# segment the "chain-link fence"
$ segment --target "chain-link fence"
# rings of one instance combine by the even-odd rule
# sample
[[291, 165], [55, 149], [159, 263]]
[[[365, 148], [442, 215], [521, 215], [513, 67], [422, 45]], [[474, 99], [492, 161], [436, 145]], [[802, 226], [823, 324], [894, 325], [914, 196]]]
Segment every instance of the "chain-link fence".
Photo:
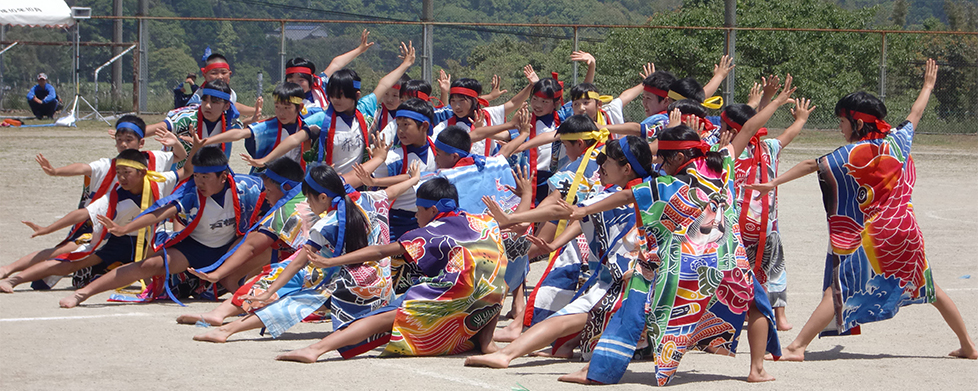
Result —
[[[919, 130], [926, 133], [978, 133], [978, 56], [978, 34], [965, 32], [919, 31], [914, 32], [762, 28], [736, 30], [735, 103], [746, 102], [749, 88], [763, 76], [793, 74], [798, 96], [812, 98], [818, 106], [806, 128], [837, 129], [833, 103], [849, 92], [866, 91], [883, 98], [887, 105], [889, 122], [896, 125], [908, 112], [921, 87], [924, 60], [934, 57], [941, 67], [938, 82]], [[598, 61], [596, 83], [603, 94], [615, 95], [639, 82], [642, 63], [650, 62], [681, 77], [691, 76], [705, 84], [723, 52], [728, 30], [714, 27], [620, 26], [584, 26], [536, 24], [469, 24], [433, 23], [435, 76], [443, 68], [455, 78], [470, 77], [483, 81], [487, 89], [491, 76], [498, 73], [509, 93], [495, 103], [501, 102], [526, 85], [521, 66], [531, 63], [541, 76], [557, 71], [570, 87], [575, 71], [569, 56], [574, 47], [593, 53]], [[371, 29], [370, 40], [378, 43], [350, 65], [364, 79], [364, 92], [371, 90], [379, 78], [399, 64], [397, 46], [400, 41], [413, 41], [419, 59], [408, 73], [414, 78], [421, 78], [422, 22], [393, 23], [336, 21], [179, 18], [147, 18], [152, 45], [149, 51], [147, 111], [160, 113], [173, 108], [174, 88], [199, 67], [199, 59], [158, 46], [179, 43], [179, 34], [167, 36], [174, 26], [212, 31], [216, 41], [210, 48], [231, 58], [232, 84], [243, 104], [253, 104], [257, 95], [257, 74], [263, 75], [262, 92], [269, 102], [271, 89], [279, 82], [283, 58], [304, 57], [323, 69], [333, 58], [358, 46], [361, 29]], [[3, 93], [0, 108], [27, 110], [26, 93], [38, 71], [47, 72], [62, 98], [69, 101], [75, 91], [70, 82], [71, 47], [67, 46], [36, 46], [22, 44], [3, 55]], [[120, 59], [124, 68], [123, 83], [113, 92], [108, 69], [102, 71], [96, 97], [93, 70], [113, 55], [109, 47], [82, 47], [80, 94], [103, 111], [131, 111], [133, 98], [133, 60], [136, 50]], [[5, 33], [4, 46], [14, 41], [35, 38], [27, 29], [11, 28]], [[640, 97], [624, 108], [627, 120], [640, 121], [644, 116]], [[793, 121], [788, 110], [782, 110], [768, 123], [771, 128], [784, 128]], [[260, 26], [259, 33], [233, 35], [237, 23]], [[41, 59], [59, 69], [39, 70], [19, 62]], [[67, 31], [44, 33], [47, 41], [70, 41]], [[577, 66], [577, 81], [583, 81], [585, 66]], [[125, 20], [126, 26], [135, 28], [136, 20]], [[729, 85], [725, 82], [716, 94], [723, 94]], [[110, 16], [92, 22], [111, 23]]]

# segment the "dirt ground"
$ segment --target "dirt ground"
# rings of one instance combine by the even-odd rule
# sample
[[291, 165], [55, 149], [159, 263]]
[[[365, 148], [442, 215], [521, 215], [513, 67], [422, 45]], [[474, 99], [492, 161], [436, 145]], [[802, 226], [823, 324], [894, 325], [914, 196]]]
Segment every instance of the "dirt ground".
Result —
[[[505, 390], [520, 386], [533, 390], [585, 388], [556, 382], [558, 376], [581, 368], [579, 361], [524, 357], [516, 359], [508, 370], [462, 367], [463, 356], [379, 359], [376, 351], [346, 362], [333, 352], [312, 366], [273, 361], [275, 354], [305, 346], [328, 334], [329, 324], [301, 324], [275, 341], [254, 331], [238, 334], [225, 345], [203, 344], [190, 339], [206, 329], [175, 324], [177, 315], [211, 310], [216, 302], [189, 302], [187, 309], [166, 301], [150, 304], [106, 303], [107, 294], [94, 297], [76, 309], [58, 309], [58, 300], [70, 293], [70, 283], [65, 279], [52, 291], [38, 292], [23, 284], [14, 294], [0, 296], [0, 390], [35, 389], [255, 389], [260, 388], [413, 390], [476, 389]], [[932, 305], [907, 306], [893, 320], [865, 325], [861, 336], [814, 340], [805, 363], [771, 362], [765, 367], [778, 381], [756, 385], [745, 383], [749, 362], [744, 340], [742, 353], [734, 358], [695, 352], [686, 355], [671, 386], [676, 389], [711, 388], [763, 390], [786, 389], [907, 389], [922, 386], [931, 389], [973, 389], [978, 380], [978, 362], [945, 357], [958, 343]], [[914, 204], [927, 240], [927, 250], [936, 281], [956, 301], [972, 336], [978, 336], [978, 225], [977, 180], [978, 142], [974, 136], [919, 136], [914, 151], [918, 175]], [[81, 128], [29, 128], [0, 130], [0, 226], [0, 264], [8, 264], [26, 253], [56, 244], [63, 232], [30, 240], [30, 230], [21, 220], [48, 224], [71, 210], [80, 195], [81, 178], [46, 177], [33, 160], [40, 151], [56, 166], [115, 156], [114, 143], [104, 133], [105, 128], [88, 121]], [[819, 299], [827, 233], [817, 180], [812, 176], [784, 185], [780, 191], [781, 223], [790, 281], [788, 315], [796, 329], [779, 334], [784, 346], [794, 338]], [[797, 162], [827, 153], [842, 143], [839, 133], [806, 131], [782, 154], [782, 173]], [[632, 362], [621, 384], [601, 389], [645, 389], [653, 382], [651, 362]], [[534, 264], [529, 282], [537, 282], [543, 264]], [[146, 148], [159, 149], [159, 144], [149, 139]], [[233, 166], [243, 172], [243, 164], [235, 158]]]

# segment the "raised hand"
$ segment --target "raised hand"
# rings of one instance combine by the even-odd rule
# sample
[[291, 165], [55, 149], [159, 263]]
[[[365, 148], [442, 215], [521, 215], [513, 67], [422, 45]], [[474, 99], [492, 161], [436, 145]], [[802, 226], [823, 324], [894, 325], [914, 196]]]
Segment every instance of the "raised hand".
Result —
[[670, 128], [678, 126], [682, 123], [682, 114], [679, 108], [676, 108], [670, 112], [669, 117], [669, 121], [666, 128]]
[[[441, 90], [445, 90], [446, 91], [450, 90], [451, 82], [451, 75], [446, 73], [442, 68], [439, 72], [439, 76], [437, 80], [439, 86]], [[444, 96], [443, 99], [447, 99]]]
[[35, 157], [35, 161], [39, 164], [41, 168], [47, 175], [52, 176], [56, 176], [56, 170], [46, 158], [42, 154], [38, 153]]
[[179, 147], [182, 148], [180, 141], [176, 134], [168, 131], [161, 132], [157, 132], [156, 135], [155, 140], [161, 144], [168, 147], [175, 148]]
[[528, 80], [531, 84], [535, 84], [538, 80], [539, 82], [539, 78], [531, 64], [527, 64], [527, 65], [523, 67], [523, 71], [524, 75]]
[[477, 128], [483, 127], [485, 124], [485, 114], [484, 110], [474, 110], [473, 116], [472, 127]]
[[256, 100], [255, 107], [255, 112], [252, 117], [251, 122], [259, 122], [263, 118], [262, 114], [263, 106], [263, 96], [258, 96]]
[[408, 169], [408, 174], [410, 178], [420, 178], [421, 166], [421, 162], [419, 161], [415, 161], [413, 162], [412, 162]]
[[416, 51], [413, 47], [413, 42], [409, 40], [408, 44], [401, 42], [399, 47], [400, 53], [397, 57], [402, 59], [404, 63], [414, 64], [416, 57]]
[[487, 213], [491, 215], [498, 223], [500, 227], [505, 227], [513, 224], [509, 218], [508, 214], [504, 212], [497, 202], [489, 196], [483, 196], [482, 199], [483, 203], [487, 206], [488, 210]]
[[787, 74], [785, 81], [784, 86], [780, 93], [772, 100], [772, 104], [773, 103], [779, 106], [787, 103], [790, 97], [795, 91], [798, 88], [792, 86], [793, 79], [791, 75]]
[[360, 42], [358, 48], [361, 52], [366, 50], [375, 45], [375, 42], [369, 41], [369, 31], [366, 29], [364, 29], [361, 34]]
[[570, 57], [570, 61], [578, 61], [583, 62], [588, 65], [595, 64], [596, 60], [594, 56], [587, 52], [581, 51], [573, 51]]
[[587, 216], [586, 209], [573, 205], [568, 204], [564, 199], [558, 199], [558, 205], [567, 212], [567, 220], [578, 220], [582, 219]]
[[766, 96], [773, 97], [774, 95], [781, 86], [781, 81], [779, 76], [775, 75], [770, 75], [766, 78], [762, 76], [763, 90], [763, 95]]
[[370, 151], [370, 157], [382, 156], [386, 156], [388, 152], [391, 145], [387, 143], [383, 135], [379, 134], [374, 138], [373, 147]]
[[329, 263], [330, 258], [322, 257], [324, 256], [319, 255], [318, 251], [311, 247], [311, 246], [307, 244], [303, 246], [303, 251], [304, 251], [309, 262], [317, 267], [324, 268], [332, 267], [333, 265]]
[[924, 81], [924, 88], [928, 88], [933, 89], [936, 83], [938, 67], [937, 63], [932, 58], [928, 58], [926, 62], [925, 68]]
[[[515, 187], [507, 185], [505, 187], [516, 195], [521, 197], [527, 194], [532, 194], [532, 186], [531, 179], [528, 174], [528, 169], [522, 166], [518, 166], [516, 170], [512, 170], [512, 174], [516, 185]], [[534, 162], [530, 162], [530, 164], [535, 164]]]
[[361, 164], [354, 164], [353, 169], [355, 174], [360, 180], [364, 185], [369, 187], [376, 186], [376, 183], [373, 178], [372, 174], [366, 171]]
[[647, 78], [657, 71], [655, 69], [654, 63], [650, 62], [642, 66], [642, 71], [640, 74], [643, 80]]
[[755, 82], [750, 90], [748, 97], [747, 105], [755, 109], [755, 111], [759, 107], [763, 93], [763, 88], [762, 84]]
[[790, 110], [792, 115], [796, 121], [805, 121], [809, 118], [810, 114], [817, 106], [811, 106], [811, 99], [802, 98], [794, 99], [795, 107]]
[[501, 83], [501, 78], [497, 75], [494, 74], [491, 80], [491, 89], [488, 95], [488, 99], [487, 100], [491, 101], [499, 97], [505, 93], [509, 91], [500, 89]]
[[729, 55], [723, 55], [721, 58], [720, 63], [714, 65], [714, 76], [721, 76], [726, 77], [729, 73], [734, 67], [733, 60]]
[[242, 153], [240, 155], [243, 161], [244, 161], [249, 165], [253, 167], [260, 168], [265, 167], [266, 163], [263, 159], [253, 159], [249, 154]]

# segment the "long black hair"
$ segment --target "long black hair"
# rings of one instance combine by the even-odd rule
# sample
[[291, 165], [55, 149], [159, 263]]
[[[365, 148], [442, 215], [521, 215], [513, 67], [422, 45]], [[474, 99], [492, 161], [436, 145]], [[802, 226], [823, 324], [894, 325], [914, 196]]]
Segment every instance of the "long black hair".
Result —
[[340, 97], [345, 97], [350, 99], [357, 100], [357, 93], [361, 90], [355, 87], [355, 81], [360, 82], [361, 80], [358, 74], [351, 69], [342, 69], [332, 74], [325, 89], [327, 97], [333, 98]]
[[[672, 159], [681, 152], [690, 159], [702, 157], [706, 158], [707, 167], [717, 173], [721, 173], [723, 168], [723, 157], [719, 152], [711, 151], [704, 153], [698, 149], [694, 148], [684, 150], [665, 150], [659, 149], [656, 153], [666, 161]], [[661, 141], [699, 141], [701, 140], [696, 131], [684, 124], [675, 127], [664, 129], [657, 138]]]
[[[367, 246], [370, 226], [368, 219], [356, 204], [346, 193], [343, 181], [340, 176], [331, 166], [324, 164], [309, 167], [309, 174], [318, 185], [336, 194], [343, 194], [346, 210], [347, 210], [344, 243], [336, 243], [335, 246], [344, 246], [344, 252], [352, 252]], [[322, 194], [303, 181], [302, 192], [307, 197], [315, 197]]]

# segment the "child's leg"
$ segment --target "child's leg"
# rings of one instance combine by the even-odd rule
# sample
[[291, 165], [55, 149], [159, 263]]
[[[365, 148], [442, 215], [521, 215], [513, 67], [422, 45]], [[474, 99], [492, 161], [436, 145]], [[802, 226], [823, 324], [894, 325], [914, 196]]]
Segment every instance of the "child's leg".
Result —
[[834, 305], [832, 297], [831, 288], [827, 288], [823, 293], [822, 299], [804, 326], [802, 330], [793, 342], [786, 347], [782, 349], [782, 355], [781, 360], [786, 361], [804, 361], [804, 354], [807, 347], [816, 336], [831, 322], [834, 315]]
[[788, 321], [786, 314], [785, 307], [781, 306], [782, 307], [774, 307], [775, 314], [775, 318], [777, 323], [777, 330], [782, 331], [787, 331], [793, 329], [793, 325]]
[[[86, 286], [76, 291], [70, 296], [64, 298], [59, 302], [62, 308], [71, 308], [84, 301], [92, 295], [127, 285], [139, 280], [150, 278], [154, 276], [164, 274], [164, 263], [162, 251], [157, 253], [141, 262], [132, 263], [119, 267], [96, 279]], [[186, 270], [189, 265], [187, 258], [177, 249], [168, 249], [170, 273]]]
[[963, 319], [955, 304], [940, 287], [935, 284], [936, 294], [936, 300], [933, 304], [939, 311], [946, 322], [959, 339], [961, 348], [951, 352], [949, 355], [955, 357], [973, 359], [978, 359], [978, 350], [969, 335]]
[[775, 378], [766, 372], [764, 368], [764, 359], [768, 337], [769, 324], [767, 318], [751, 305], [748, 317], [748, 337], [751, 361], [749, 374], [747, 380], [749, 382], [763, 382], [776, 380]]
[[[263, 267], [270, 264], [272, 252], [272, 248], [267, 248], [265, 251], [252, 257], [229, 271], [225, 277], [219, 281], [229, 292], [235, 292], [240, 286], [239, 282], [247, 276], [251, 276], [259, 274]], [[265, 236], [263, 235], [253, 235], [256, 236]]]
[[60, 246], [36, 251], [25, 256], [10, 264], [0, 267], [0, 279], [5, 278], [16, 272], [22, 271], [35, 264], [73, 251], [79, 247], [73, 242], [69, 242]]
[[512, 319], [511, 323], [501, 329], [494, 329], [493, 340], [500, 342], [511, 342], [521, 335], [523, 328], [523, 319], [526, 308], [526, 299], [524, 293], [525, 281], [514, 292], [512, 309], [507, 317]]
[[245, 312], [239, 307], [235, 306], [232, 302], [232, 298], [228, 298], [212, 311], [202, 314], [187, 314], [179, 316], [176, 320], [178, 324], [188, 324], [193, 325], [200, 321], [205, 322], [213, 326], [222, 326], [225, 318], [240, 314]]
[[193, 339], [197, 341], [220, 343], [227, 343], [227, 338], [236, 333], [259, 328], [265, 327], [261, 320], [257, 315], [251, 314], [222, 326], [205, 334], [194, 336]]
[[494, 353], [468, 357], [465, 362], [465, 366], [483, 366], [495, 368], [507, 368], [511, 360], [529, 353], [533, 351], [544, 347], [558, 338], [580, 332], [584, 328], [588, 314], [582, 313], [549, 318], [532, 327], [525, 333], [504, 348]]
[[51, 259], [36, 263], [16, 275], [0, 280], [0, 292], [8, 293], [12, 293], [14, 287], [22, 283], [38, 280], [53, 275], [62, 276], [67, 275], [83, 268], [95, 266], [101, 263], [103, 259], [93, 254], [85, 258], [74, 262]]
[[316, 362], [321, 355], [327, 352], [364, 341], [370, 336], [392, 330], [397, 311], [389, 311], [374, 315], [355, 321], [345, 328], [330, 334], [318, 342], [305, 348], [293, 351], [277, 356], [276, 360], [309, 363]]
[[589, 380], [587, 378], [589, 367], [589, 362], [583, 368], [575, 372], [570, 373], [559, 377], [558, 381], [574, 383], [589, 385], [594, 384]]
[[499, 316], [497, 315], [492, 318], [475, 336], [480, 350], [483, 354], [487, 354], [497, 352], [498, 348], [493, 341], [493, 336]]

